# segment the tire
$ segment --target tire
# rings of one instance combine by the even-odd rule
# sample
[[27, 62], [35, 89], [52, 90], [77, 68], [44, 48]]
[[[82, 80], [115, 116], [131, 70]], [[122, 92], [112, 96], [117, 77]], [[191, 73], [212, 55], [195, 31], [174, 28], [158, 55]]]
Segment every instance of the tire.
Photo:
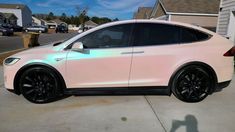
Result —
[[214, 82], [212, 81], [214, 80], [205, 69], [199, 66], [193, 65], [192, 66], [188, 66], [177, 72], [174, 78], [171, 87], [172, 91], [175, 96], [182, 101], [187, 102], [199, 102], [205, 99], [209, 94], [212, 88]]
[[23, 72], [23, 73], [19, 81], [19, 87], [23, 96], [29, 101], [33, 103], [48, 103], [56, 100], [61, 94], [61, 85], [58, 83], [60, 82], [54, 71], [48, 68], [42, 67], [32, 67], [34, 68], [30, 68]]
[[40, 31], [39, 29], [39, 33], [42, 33], [41, 29]]

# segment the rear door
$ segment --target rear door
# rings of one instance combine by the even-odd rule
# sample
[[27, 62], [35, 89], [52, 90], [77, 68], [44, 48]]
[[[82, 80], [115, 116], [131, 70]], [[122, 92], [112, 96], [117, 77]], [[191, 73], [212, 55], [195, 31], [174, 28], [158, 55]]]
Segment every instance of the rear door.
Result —
[[136, 23], [134, 31], [135, 35], [134, 34], [133, 49], [133, 56], [129, 84], [130, 87], [135, 86], [167, 86], [168, 80], [166, 79], [170, 72], [169, 72], [173, 65], [176, 59], [174, 55], [175, 49], [179, 47], [178, 41], [179, 43], [179, 28], [174, 25], [163, 24], [159, 23]]

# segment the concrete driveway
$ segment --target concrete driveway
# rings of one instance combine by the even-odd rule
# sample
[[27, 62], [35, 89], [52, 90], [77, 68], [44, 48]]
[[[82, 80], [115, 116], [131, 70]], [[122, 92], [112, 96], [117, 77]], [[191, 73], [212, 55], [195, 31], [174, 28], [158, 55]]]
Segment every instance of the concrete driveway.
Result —
[[0, 67], [0, 132], [12, 132], [16, 131], [21, 132], [42, 132], [40, 131], [51, 132], [106, 132], [162, 132], [166, 131], [175, 132], [198, 132], [196, 131], [205, 132], [235, 132], [235, 126], [234, 124], [235, 120], [235, 84], [234, 80], [229, 87], [218, 93], [212, 95], [202, 102], [198, 103], [185, 103], [178, 100], [173, 96], [170, 97], [166, 96], [81, 96], [83, 97], [76, 96], [72, 96], [56, 102], [40, 105], [32, 104], [25, 100], [22, 96], [18, 96], [8, 92], [3, 88], [2, 73], [2, 67]]

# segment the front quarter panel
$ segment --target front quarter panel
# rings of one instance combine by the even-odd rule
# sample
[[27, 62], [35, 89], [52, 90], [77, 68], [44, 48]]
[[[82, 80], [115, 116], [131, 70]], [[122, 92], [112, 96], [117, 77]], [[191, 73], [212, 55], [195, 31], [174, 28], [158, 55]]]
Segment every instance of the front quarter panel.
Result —
[[4, 82], [5, 88], [10, 89], [14, 89], [14, 80], [16, 75], [19, 70], [28, 66], [45, 65], [45, 66], [48, 65], [54, 68], [61, 73], [62, 76], [65, 76], [65, 67], [67, 51], [62, 51], [58, 52], [50, 52], [43, 54], [43, 52], [34, 54], [33, 53], [28, 54], [14, 55], [10, 57], [16, 57], [21, 59], [15, 64], [8, 66], [7, 67], [4, 63]]

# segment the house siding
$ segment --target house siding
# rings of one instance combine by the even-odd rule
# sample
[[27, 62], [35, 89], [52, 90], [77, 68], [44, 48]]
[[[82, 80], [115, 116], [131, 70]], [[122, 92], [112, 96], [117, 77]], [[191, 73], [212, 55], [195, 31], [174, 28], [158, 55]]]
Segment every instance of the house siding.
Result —
[[24, 27], [32, 25], [32, 13], [30, 9], [26, 6], [27, 7], [23, 8], [22, 13], [21, 11], [22, 15], [22, 26]]
[[154, 18], [158, 18], [158, 17], [166, 15], [166, 14], [163, 8], [160, 3], [158, 3], [156, 12], [154, 16], [151, 17]]
[[17, 25], [25, 27], [26, 26], [28, 26], [32, 24], [32, 13], [30, 9], [26, 6], [26, 7], [22, 9], [18, 9], [4, 8], [0, 8], [0, 12], [5, 13], [13, 13], [17, 18]]
[[166, 15], [166, 14], [163, 8], [159, 3], [158, 6], [159, 9], [156, 13], [156, 17], [160, 17], [161, 16]]
[[214, 28], [217, 26], [217, 18], [219, 17], [215, 16], [194, 16], [178, 15], [171, 15], [171, 21], [175, 21], [180, 22], [193, 24], [201, 26], [201, 27]]
[[228, 29], [230, 17], [230, 14], [232, 10], [235, 10], [235, 1], [233, 0], [222, 0], [220, 5], [220, 9], [221, 7], [222, 9], [219, 14], [217, 29], [217, 33], [223, 36], [228, 36]]
[[42, 21], [39, 19], [35, 17], [32, 17], [32, 24], [36, 25], [34, 24], [38, 25], [42, 25]]
[[23, 22], [22, 21], [22, 14], [20, 9], [14, 9], [0, 8], [0, 12], [5, 13], [13, 13], [17, 18], [17, 25], [22, 26]]

